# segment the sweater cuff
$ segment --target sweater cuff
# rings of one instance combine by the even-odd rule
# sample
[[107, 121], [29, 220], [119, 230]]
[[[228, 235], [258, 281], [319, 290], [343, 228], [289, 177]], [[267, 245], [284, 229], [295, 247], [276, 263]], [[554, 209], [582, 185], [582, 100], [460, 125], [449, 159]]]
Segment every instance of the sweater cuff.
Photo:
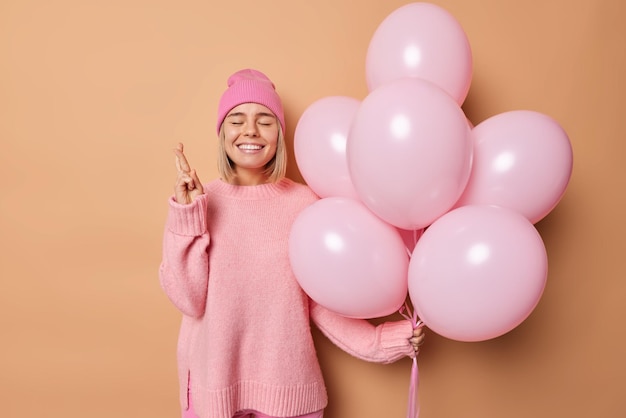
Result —
[[410, 342], [410, 339], [413, 334], [413, 326], [410, 320], [401, 320], [403, 321], [391, 322], [386, 322], [381, 325], [382, 329], [380, 335], [382, 348], [390, 359], [390, 361], [395, 361], [405, 356], [413, 357], [415, 356], [415, 352]]
[[169, 210], [166, 224], [169, 231], [175, 234], [185, 236], [199, 236], [207, 232], [207, 196], [204, 194], [196, 197], [190, 204], [181, 204], [176, 201], [172, 195], [169, 200]]

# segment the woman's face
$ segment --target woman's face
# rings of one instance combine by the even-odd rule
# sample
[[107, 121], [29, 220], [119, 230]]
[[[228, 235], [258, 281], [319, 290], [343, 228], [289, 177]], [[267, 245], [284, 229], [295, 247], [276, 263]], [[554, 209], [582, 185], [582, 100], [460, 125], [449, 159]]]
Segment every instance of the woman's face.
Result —
[[232, 109], [225, 118], [223, 124], [223, 129], [225, 140], [225, 151], [234, 165], [234, 169], [238, 177], [246, 183], [246, 179], [257, 179], [256, 183], [263, 180], [265, 176], [263, 172], [268, 164], [276, 154], [279, 129], [279, 124], [274, 114], [265, 106], [254, 103], [244, 103]]

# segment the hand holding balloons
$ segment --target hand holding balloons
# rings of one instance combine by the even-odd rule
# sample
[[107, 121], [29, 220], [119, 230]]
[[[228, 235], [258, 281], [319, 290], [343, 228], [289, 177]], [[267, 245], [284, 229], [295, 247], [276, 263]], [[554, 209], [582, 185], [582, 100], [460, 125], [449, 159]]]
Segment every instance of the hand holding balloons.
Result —
[[[346, 316], [373, 317], [393, 311], [407, 289], [422, 321], [434, 331], [454, 340], [471, 341], [493, 338], [511, 330], [528, 316], [541, 296], [547, 273], [546, 249], [533, 225], [548, 214], [562, 198], [572, 172], [572, 147], [565, 132], [552, 117], [528, 110], [503, 112], [473, 126], [460, 107], [468, 93], [473, 67], [470, 44], [458, 21], [438, 5], [418, 2], [399, 7], [380, 23], [369, 44], [365, 72], [369, 93], [362, 101], [336, 95], [316, 101], [304, 113], [296, 129], [295, 154], [306, 182], [322, 199], [295, 222], [290, 247], [295, 274], [306, 292], [321, 304]], [[410, 264], [404, 257], [413, 250]]]

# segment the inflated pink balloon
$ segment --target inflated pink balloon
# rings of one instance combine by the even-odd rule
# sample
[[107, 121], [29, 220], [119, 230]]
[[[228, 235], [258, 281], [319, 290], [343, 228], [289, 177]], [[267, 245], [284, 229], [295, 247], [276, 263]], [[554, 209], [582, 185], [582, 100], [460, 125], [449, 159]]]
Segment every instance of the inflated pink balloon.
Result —
[[520, 214], [512, 210], [494, 206], [466, 206], [451, 211], [437, 220], [426, 230], [418, 242], [411, 258], [409, 268], [409, 292], [411, 300], [421, 320], [433, 331], [445, 337], [460, 341], [481, 341], [497, 337], [510, 331], [526, 319], [540, 300], [547, 279], [547, 257], [544, 244], [533, 224]]
[[393, 81], [371, 92], [362, 102], [354, 118], [347, 141], [347, 159], [352, 182], [362, 202], [373, 212], [387, 222], [399, 228], [410, 230], [422, 229], [451, 209], [463, 192], [470, 174], [472, 147], [467, 119], [458, 104], [440, 88], [420, 78], [405, 78]]
[[572, 169], [572, 148], [567, 134], [555, 120], [539, 112], [524, 110], [517, 110], [496, 115], [478, 124], [471, 132], [474, 143], [474, 158], [472, 170], [467, 186], [456, 207], [475, 204], [491, 204], [505, 207], [518, 211], [534, 224], [547, 215], [560, 201], [570, 180]]
[[368, 87], [370, 92], [388, 82], [402, 77], [413, 76], [422, 78], [432, 82], [447, 92], [461, 105], [465, 99], [470, 87], [473, 68], [471, 49], [468, 39], [459, 22], [447, 11], [439, 6], [428, 3], [418, 2], [408, 4], [397, 9], [385, 18], [375, 32], [369, 44], [366, 57], [366, 76]]
[[330, 96], [318, 100], [310, 105], [304, 112], [298, 122], [294, 136], [294, 151], [299, 170], [307, 184], [319, 197], [329, 197], [338, 196], [358, 198], [351, 181], [347, 165], [346, 154], [346, 143], [349, 129], [354, 115], [360, 104], [359, 100], [343, 96]]
[[315, 301], [328, 309], [347, 317], [360, 318], [376, 318], [394, 313], [403, 305], [407, 295], [408, 255], [401, 237], [396, 229], [380, 220], [358, 201], [350, 198], [330, 197], [318, 201], [303, 210], [296, 219], [291, 229], [289, 241], [289, 255], [294, 274], [302, 289]]

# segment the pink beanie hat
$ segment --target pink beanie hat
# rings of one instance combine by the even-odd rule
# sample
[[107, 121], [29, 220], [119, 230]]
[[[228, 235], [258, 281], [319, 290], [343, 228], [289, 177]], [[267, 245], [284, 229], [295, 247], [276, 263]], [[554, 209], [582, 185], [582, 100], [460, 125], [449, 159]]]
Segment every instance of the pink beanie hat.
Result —
[[270, 109], [279, 120], [283, 133], [285, 132], [285, 121], [282, 103], [273, 83], [267, 76], [259, 71], [252, 69], [245, 69], [236, 72], [229, 77], [227, 82], [228, 87], [221, 97], [218, 108], [217, 127], [218, 135], [224, 119], [233, 108], [244, 103], [257, 103], [265, 106]]

